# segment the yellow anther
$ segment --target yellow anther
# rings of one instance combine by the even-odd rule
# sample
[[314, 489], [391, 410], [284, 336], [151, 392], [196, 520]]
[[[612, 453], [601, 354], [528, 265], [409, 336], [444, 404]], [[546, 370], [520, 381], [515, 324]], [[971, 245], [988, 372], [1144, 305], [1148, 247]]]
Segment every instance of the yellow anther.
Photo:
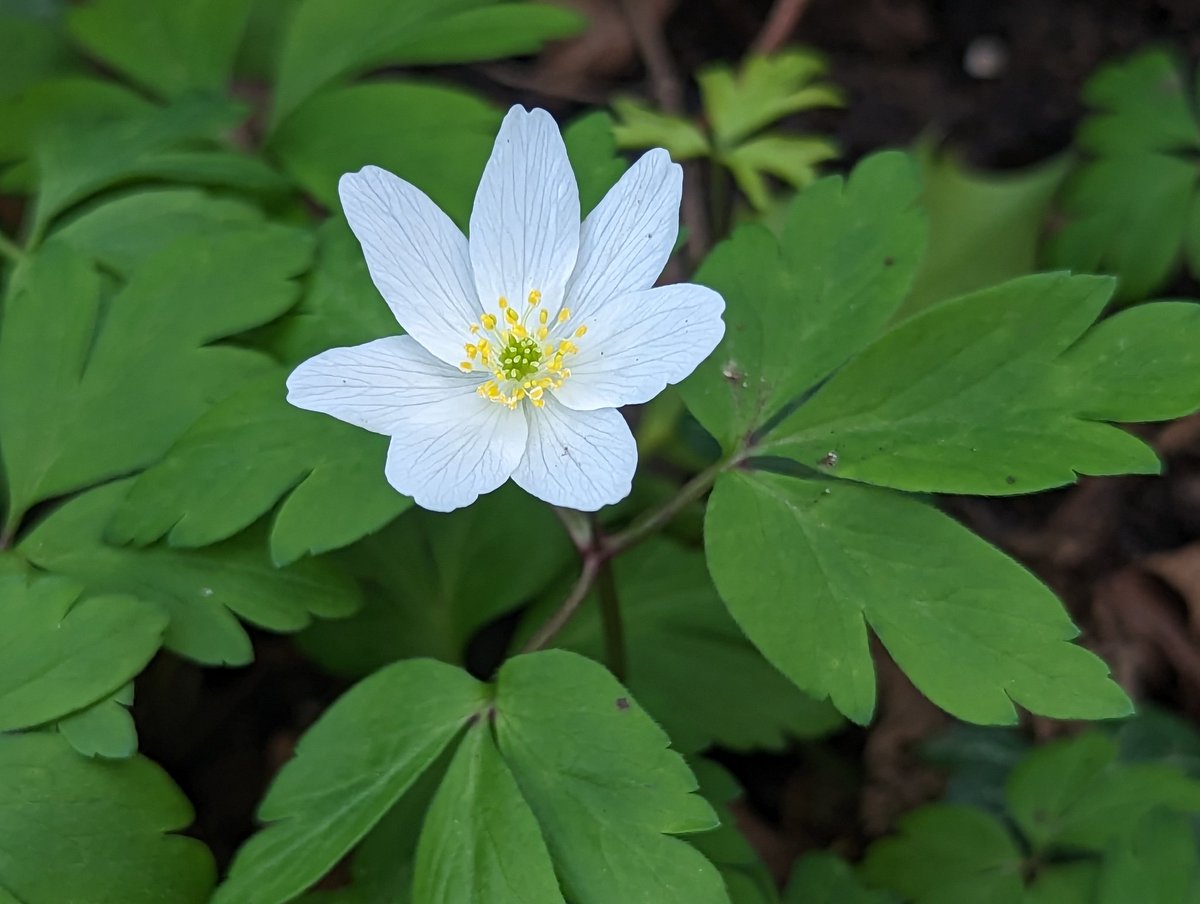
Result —
[[581, 325], [574, 333], [575, 337], [582, 338], [586, 334], [588, 329], [586, 325]]
[[544, 389], [539, 386], [529, 392], [529, 397], [535, 404], [543, 399]]
[[549, 316], [547, 310], [544, 309], [539, 312], [538, 318], [540, 324], [544, 326], [548, 323]]
[[536, 333], [537, 339], [540, 341], [544, 341], [548, 336], [549, 329], [545, 326], [540, 326]]
[[497, 322], [497, 320], [495, 316], [489, 313], [485, 313], [482, 317], [481, 320], [483, 327], [489, 331], [495, 329]]
[[540, 408], [544, 407], [545, 400], [541, 398], [537, 399], [531, 399], [532, 403], [536, 408]]
[[566, 321], [570, 318], [570, 311], [567, 307], [560, 310], [557, 318], [558, 322], [562, 323]]
[[554, 347], [550, 344], [545, 344], [542, 349], [542, 353], [544, 358], [548, 358], [554, 354]]
[[554, 371], [561, 371], [563, 367], [563, 355], [560, 353], [555, 355], [550, 369]]
[[472, 372], [473, 367], [470, 361], [461, 361], [459, 367], [465, 372]]
[[474, 335], [474, 334], [478, 334], [480, 328], [478, 324], [472, 323], [469, 327], [469, 332]]
[[525, 339], [529, 335], [526, 329], [522, 324], [517, 324], [512, 331], [513, 335], [518, 339]]
[[478, 356], [479, 349], [475, 344], [467, 343], [464, 347], [468, 357], [470, 360], [474, 360]]
[[520, 318], [515, 309], [509, 308], [505, 308], [505, 318], [509, 323], [516, 324]]
[[508, 302], [505, 296], [500, 296], [498, 300], [498, 305], [501, 310], [508, 308]]
[[533, 289], [528, 296], [528, 304], [531, 306], [535, 306], [541, 301], [542, 294], [539, 290]]
[[[514, 395], [514, 399], [518, 401], [524, 398], [526, 394], [526, 390], [522, 388], [518, 388]], [[534, 394], [530, 393], [530, 397], [532, 398]]]

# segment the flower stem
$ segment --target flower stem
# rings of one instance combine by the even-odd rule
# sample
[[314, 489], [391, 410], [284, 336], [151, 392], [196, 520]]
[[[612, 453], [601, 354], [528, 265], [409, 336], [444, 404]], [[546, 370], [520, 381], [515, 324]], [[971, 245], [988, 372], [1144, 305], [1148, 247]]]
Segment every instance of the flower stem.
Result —
[[678, 493], [658, 508], [645, 513], [624, 530], [607, 537], [605, 545], [611, 556], [629, 549], [663, 528], [681, 511], [693, 502], [697, 501], [710, 489], [717, 478], [722, 472], [741, 462], [741, 456], [718, 460], [695, 476], [680, 489]]
[[580, 573], [575, 583], [563, 601], [551, 616], [525, 644], [521, 652], [528, 653], [545, 648], [568, 622], [588, 596], [603, 561], [590, 550], [584, 554]]
[[598, 592], [605, 651], [605, 656], [609, 669], [618, 680], [624, 681], [627, 675], [627, 659], [625, 649], [624, 632], [617, 587], [615, 581], [611, 558], [604, 560], [599, 570], [596, 583]]

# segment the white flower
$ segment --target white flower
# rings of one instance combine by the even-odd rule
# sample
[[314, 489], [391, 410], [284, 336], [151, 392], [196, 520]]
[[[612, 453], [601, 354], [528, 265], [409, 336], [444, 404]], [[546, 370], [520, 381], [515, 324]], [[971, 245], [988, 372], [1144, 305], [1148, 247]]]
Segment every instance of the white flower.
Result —
[[714, 349], [724, 333], [722, 297], [708, 288], [686, 284], [652, 288], [676, 242], [682, 171], [661, 148], [643, 155], [581, 224], [577, 185], [557, 126], [548, 112], [515, 106], [506, 115], [479, 185], [470, 222], [470, 240], [418, 189], [382, 169], [370, 166], [341, 178], [340, 195], [349, 224], [360, 241], [372, 279], [407, 335], [383, 338], [357, 347], [331, 349], [301, 364], [288, 378], [288, 402], [391, 437], [384, 474], [392, 486], [426, 508], [445, 512], [466, 505], [510, 479], [548, 503], [590, 511], [626, 497], [636, 465], [636, 445], [618, 406], [645, 402], [688, 375]]

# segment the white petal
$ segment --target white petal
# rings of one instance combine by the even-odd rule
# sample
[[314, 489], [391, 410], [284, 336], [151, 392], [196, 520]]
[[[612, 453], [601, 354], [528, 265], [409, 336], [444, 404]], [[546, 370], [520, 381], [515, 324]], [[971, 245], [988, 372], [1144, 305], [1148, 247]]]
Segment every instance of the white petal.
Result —
[[551, 504], [592, 512], [605, 505], [618, 502], [629, 494], [637, 460], [636, 444], [628, 426], [618, 411], [611, 409], [582, 412], [572, 411], [548, 396], [546, 405], [539, 409], [526, 405], [529, 421], [528, 447], [523, 458], [513, 474], [514, 481], [531, 494]]
[[339, 183], [339, 192], [347, 220], [361, 244], [371, 277], [401, 326], [432, 354], [455, 367], [463, 358], [463, 344], [469, 340], [468, 326], [479, 318], [466, 238], [447, 216], [420, 190], [381, 168], [368, 166], [356, 173], [344, 174]]
[[716, 348], [724, 333], [724, 301], [718, 293], [706, 287], [690, 284], [676, 284], [628, 294], [609, 300], [584, 337], [578, 340], [580, 352], [569, 360], [571, 375], [555, 393], [563, 404], [578, 411], [643, 403], [659, 394], [669, 384], [678, 383], [686, 377]]
[[644, 154], [622, 177], [584, 221], [581, 232], [578, 264], [567, 286], [567, 304], [575, 318], [589, 319], [610, 298], [651, 287], [663, 270], [677, 238], [682, 187], [682, 168], [673, 163], [665, 150], [655, 149]]
[[576, 262], [580, 230], [580, 212], [577, 186], [558, 127], [547, 111], [513, 106], [504, 119], [478, 189], [470, 221], [470, 254], [480, 306], [495, 313], [497, 301], [502, 295], [515, 305], [524, 304], [531, 290], [538, 290], [552, 317], [561, 306], [564, 288]]
[[410, 336], [387, 337], [357, 347], [332, 349], [301, 364], [288, 378], [288, 401], [300, 408], [322, 412], [362, 428], [393, 436], [384, 473], [392, 486], [426, 508], [445, 512], [471, 503], [480, 494], [492, 491], [510, 477], [524, 451], [528, 429], [525, 415], [484, 399], [475, 393], [481, 376], [465, 374], [433, 357]]

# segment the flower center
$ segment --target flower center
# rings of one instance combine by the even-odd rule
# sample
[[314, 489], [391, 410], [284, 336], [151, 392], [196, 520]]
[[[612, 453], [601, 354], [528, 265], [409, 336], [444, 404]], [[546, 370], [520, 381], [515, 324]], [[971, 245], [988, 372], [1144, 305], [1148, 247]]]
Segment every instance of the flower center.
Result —
[[562, 309], [552, 325], [547, 310], [540, 308], [541, 292], [534, 290], [529, 293], [525, 310], [519, 313], [503, 296], [498, 299], [498, 313], [484, 312], [477, 323], [470, 324], [468, 328], [473, 340], [464, 344], [466, 358], [459, 366], [465, 373], [475, 372], [477, 367], [492, 375], [476, 391], [483, 397], [513, 409], [518, 403], [527, 398], [538, 408], [545, 406], [545, 391], [561, 387], [570, 374], [565, 362], [579, 350], [571, 338], [583, 338], [588, 328], [582, 324], [572, 331], [568, 323], [571, 317], [569, 309]]

